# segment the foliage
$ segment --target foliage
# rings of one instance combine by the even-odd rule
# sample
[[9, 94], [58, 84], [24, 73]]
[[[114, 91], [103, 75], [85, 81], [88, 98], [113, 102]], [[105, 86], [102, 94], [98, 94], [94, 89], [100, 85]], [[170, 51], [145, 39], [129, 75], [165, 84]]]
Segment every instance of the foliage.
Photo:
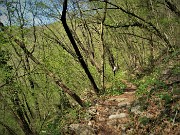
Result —
[[[0, 103], [3, 109], [0, 112], [0, 118], [2, 134], [7, 134], [11, 128], [16, 134], [28, 134], [29, 131], [33, 134], [60, 134], [64, 127], [74, 122], [78, 122], [80, 117], [85, 117], [85, 113], [81, 112], [77, 104], [72, 98], [76, 93], [84, 102], [86, 108], [92, 106], [91, 99], [87, 96], [85, 91], [91, 92], [93, 88], [85, 73], [71, 44], [61, 23], [61, 13], [63, 5], [61, 0], [45, 1], [28, 1], [1, 1], [0, 3], [4, 8], [8, 19], [4, 26], [0, 26], [0, 95], [2, 99]], [[131, 80], [137, 87], [136, 95], [141, 98], [142, 111], [150, 107], [149, 102], [154, 95], [158, 105], [166, 110], [175, 101], [174, 97], [179, 94], [179, 86], [178, 81], [174, 82], [173, 79], [179, 75], [179, 64], [174, 64], [179, 58], [179, 18], [178, 14], [168, 7], [166, 1], [159, 1], [137, 0], [123, 1], [112, 0], [107, 3], [104, 1], [73, 1], [68, 1], [68, 7], [66, 20], [75, 41], [84, 61], [97, 86], [103, 90], [98, 94], [117, 95], [121, 94], [129, 87], [122, 80]], [[138, 121], [143, 125], [147, 126], [150, 122], [150, 118], [142, 117]], [[170, 69], [170, 73], [165, 76], [159, 76], [165, 68]], [[178, 109], [178, 105], [167, 111], [174, 114]], [[174, 8], [180, 3], [174, 0]], [[118, 67], [116, 73], [112, 73], [115, 66]], [[66, 91], [71, 90], [71, 95]], [[91, 98], [96, 96], [91, 93]], [[2, 125], [8, 125], [10, 129]], [[60, 87], [63, 83], [65, 87]]]
[[150, 122], [149, 118], [148, 118], [144, 116], [145, 117], [140, 117], [139, 120], [140, 124], [145, 125], [146, 125]]
[[158, 80], [156, 79], [152, 76], [147, 76], [145, 77], [141, 80], [137, 82], [136, 83], [138, 87], [137, 92], [136, 90], [137, 95], [143, 96], [141, 95], [147, 95], [149, 91], [148, 92], [148, 87], [152, 86], [158, 83]]
[[10, 66], [6, 63], [9, 61], [10, 57], [8, 51], [4, 51], [4, 50], [0, 48], [0, 68], [1, 82], [0, 80], [1, 84], [3, 82], [7, 83], [11, 80], [12, 76], [11, 71], [12, 73], [12, 66]]
[[127, 87], [126, 84], [121, 81], [121, 79], [125, 77], [125, 73], [120, 71], [119, 70], [113, 78], [112, 86], [106, 86], [108, 87], [105, 92], [105, 94], [112, 95], [119, 95], [124, 93], [124, 89]]
[[167, 94], [163, 94], [159, 95], [160, 99], [165, 101], [165, 104], [169, 104], [172, 100], [172, 96], [170, 94], [166, 93]]

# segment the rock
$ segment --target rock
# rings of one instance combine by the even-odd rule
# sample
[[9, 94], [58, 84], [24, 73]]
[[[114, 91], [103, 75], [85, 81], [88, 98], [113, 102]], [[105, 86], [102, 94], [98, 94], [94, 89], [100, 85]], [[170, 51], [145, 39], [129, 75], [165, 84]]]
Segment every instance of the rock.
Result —
[[128, 102], [120, 102], [119, 104], [118, 102], [118, 107], [122, 108], [128, 106], [130, 106], [130, 103]]
[[107, 125], [110, 126], [117, 126], [118, 121], [116, 120], [118, 119], [110, 119], [107, 121]]
[[126, 131], [128, 135], [131, 134], [133, 134], [134, 129], [132, 128], [130, 128], [130, 129]]
[[137, 116], [137, 114], [141, 114], [140, 107], [138, 104], [137, 106], [135, 106], [131, 108], [131, 112], [135, 113]]
[[121, 126], [121, 131], [122, 129], [121, 134], [122, 135], [126, 135], [126, 127], [125, 126]]
[[119, 113], [121, 114], [111, 115], [110, 114], [109, 119], [117, 119], [126, 117], [128, 115], [125, 113]]
[[87, 111], [86, 109], [86, 113], [85, 120], [89, 121], [90, 120], [96, 115], [98, 114], [96, 113], [98, 113], [96, 108], [94, 107], [89, 108]]
[[94, 129], [89, 126], [84, 126], [80, 128], [79, 133], [76, 134], [78, 135], [95, 135], [95, 133]]
[[96, 121], [92, 120], [88, 122], [88, 126], [92, 126], [96, 123], [94, 122]]
[[145, 116], [148, 118], [153, 118], [155, 116], [153, 114], [147, 113]]
[[115, 106], [113, 106], [109, 109], [108, 113], [110, 114], [114, 114], [118, 111], [117, 110]]
[[95, 108], [89, 108], [88, 113], [93, 116], [96, 115], [97, 111], [97, 109]]
[[102, 117], [98, 117], [98, 121], [102, 121], [101, 122], [106, 120], [106, 118], [101, 116]]
[[69, 127], [70, 131], [73, 131], [75, 134], [80, 135], [95, 135], [95, 132], [93, 128], [89, 126], [80, 124], [71, 124]]
[[69, 127], [70, 130], [74, 131], [78, 129], [79, 128], [79, 124], [71, 124]]

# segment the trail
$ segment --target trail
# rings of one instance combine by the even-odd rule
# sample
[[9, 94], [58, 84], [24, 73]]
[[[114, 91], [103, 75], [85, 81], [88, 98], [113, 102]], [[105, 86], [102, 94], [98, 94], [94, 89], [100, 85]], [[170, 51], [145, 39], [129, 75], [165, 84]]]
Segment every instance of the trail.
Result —
[[131, 129], [127, 129], [127, 128], [130, 123], [129, 108], [130, 110], [131, 105], [135, 99], [135, 93], [136, 87], [133, 85], [124, 81], [125, 84], [126, 82], [127, 87], [122, 95], [114, 96], [106, 96], [102, 98], [98, 99], [95, 105], [88, 108], [86, 111], [89, 116], [89, 119], [80, 124], [72, 124], [71, 123], [70, 128], [73, 132], [71, 133], [74, 135], [78, 134], [79, 135], [122, 135], [126, 133], [131, 132]]
[[134, 101], [135, 96], [135, 92], [125, 92], [124, 94], [117, 96], [110, 96], [106, 98], [97, 102], [96, 106], [91, 107], [90, 110], [94, 110], [94, 113], [96, 110], [96, 113], [92, 119], [93, 120], [89, 121], [88, 125], [92, 126], [93, 128], [97, 130], [96, 134], [101, 135], [122, 135], [129, 130], [128, 132], [130, 132], [131, 129], [126, 129], [130, 123], [129, 110], [133, 101]]
[[[136, 86], [129, 82], [125, 80], [119, 80], [128, 86], [127, 87], [122, 95], [112, 96], [108, 95], [96, 98], [94, 103], [91, 107], [83, 108], [83, 113], [83, 117], [80, 117], [79, 121], [75, 123], [69, 125], [68, 130], [68, 134], [73, 135], [136, 135], [144, 135], [148, 134], [155, 135], [180, 135], [180, 89], [180, 78], [179, 69], [172, 65], [178, 62], [175, 59], [175, 62], [171, 61], [168, 68], [167, 66], [161, 69], [162, 73], [160, 74], [156, 83], [151, 84], [144, 89], [147, 90], [148, 94], [142, 94], [136, 98], [135, 94], [136, 90], [140, 90]], [[79, 115], [82, 115], [80, 112]]]

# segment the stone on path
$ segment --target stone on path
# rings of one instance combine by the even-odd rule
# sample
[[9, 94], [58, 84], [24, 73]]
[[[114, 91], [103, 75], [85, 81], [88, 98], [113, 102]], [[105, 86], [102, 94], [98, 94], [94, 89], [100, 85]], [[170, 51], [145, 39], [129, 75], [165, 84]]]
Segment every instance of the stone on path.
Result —
[[125, 113], [121, 113], [119, 114], [111, 115], [110, 114], [109, 119], [117, 119], [126, 117], [128, 115]]
[[73, 131], [75, 134], [80, 135], [95, 135], [95, 132], [93, 128], [89, 126], [81, 124], [71, 124], [69, 127], [70, 131]]
[[129, 102], [121, 102], [119, 103], [118, 104], [119, 109], [120, 108], [127, 107], [128, 106], [129, 108], [130, 104]]
[[131, 112], [132, 112], [137, 115], [137, 114], [141, 114], [142, 112], [140, 110], [140, 106], [138, 105], [136, 106], [135, 106], [131, 108]]

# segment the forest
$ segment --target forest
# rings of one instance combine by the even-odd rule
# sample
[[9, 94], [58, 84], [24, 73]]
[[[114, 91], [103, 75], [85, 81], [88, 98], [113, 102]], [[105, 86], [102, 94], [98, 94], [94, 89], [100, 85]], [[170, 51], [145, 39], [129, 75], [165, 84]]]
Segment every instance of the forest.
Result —
[[0, 112], [0, 135], [180, 135], [180, 0], [0, 0]]

